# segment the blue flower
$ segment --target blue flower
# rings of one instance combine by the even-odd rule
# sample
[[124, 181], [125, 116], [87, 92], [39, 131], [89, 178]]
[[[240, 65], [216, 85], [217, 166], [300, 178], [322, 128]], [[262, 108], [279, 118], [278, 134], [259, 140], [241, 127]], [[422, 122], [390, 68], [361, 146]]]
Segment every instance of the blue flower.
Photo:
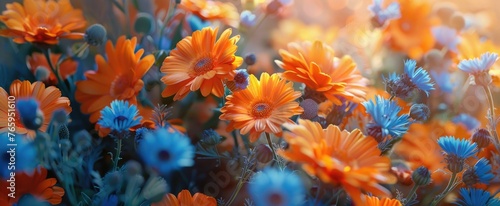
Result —
[[480, 126], [482, 124], [476, 118], [467, 114], [463, 113], [456, 116], [452, 119], [452, 122], [456, 124], [461, 124], [463, 125], [470, 131], [474, 130]]
[[369, 101], [362, 103], [365, 107], [367, 112], [371, 115], [375, 123], [375, 127], [380, 130], [382, 137], [389, 135], [395, 138], [403, 135], [407, 131], [409, 124], [409, 118], [408, 114], [404, 114], [400, 116], [398, 114], [401, 110], [397, 103], [389, 100], [377, 95], [374, 101]]
[[393, 2], [387, 6], [388, 7], [384, 9], [382, 8], [383, 0], [374, 0], [373, 4], [368, 7], [368, 8], [374, 15], [377, 19], [378, 23], [383, 25], [386, 21], [393, 19], [401, 18], [400, 7], [399, 3], [395, 2]]
[[451, 80], [451, 75], [449, 72], [445, 71], [441, 72], [431, 71], [431, 75], [436, 83], [440, 89], [442, 91], [446, 93], [451, 94], [458, 84], [458, 82], [454, 81]]
[[140, 124], [142, 117], [138, 115], [139, 111], [135, 105], [129, 105], [128, 101], [118, 100], [114, 100], [111, 104], [111, 106], [108, 106], [101, 110], [101, 117], [97, 123], [103, 127], [109, 128], [117, 132], [124, 132], [136, 125]]
[[2, 133], [0, 136], [0, 152], [2, 153], [2, 157], [0, 160], [0, 164], [2, 167], [0, 170], [0, 176], [4, 179], [10, 179], [10, 173], [13, 172], [19, 173], [20, 172], [24, 172], [31, 175], [38, 164], [37, 157], [37, 151], [35, 146], [33, 142], [28, 141], [23, 135], [17, 134], [13, 135], [9, 135], [9, 133]]
[[144, 138], [145, 133], [149, 132], [150, 131], [149, 129], [145, 127], [140, 127], [142, 128], [138, 128], [136, 131], [134, 140], [136, 144], [140, 144]]
[[492, 166], [490, 165], [488, 160], [484, 158], [481, 158], [474, 166], [473, 168], [475, 172], [475, 174], [478, 178], [480, 183], [488, 184], [494, 177], [491, 170], [492, 170]]
[[462, 159], [466, 159], [467, 158], [473, 156], [477, 153], [477, 144], [470, 141], [466, 139], [458, 139], [452, 136], [446, 136], [438, 139], [438, 143], [443, 150], [449, 155], [454, 155]]
[[236, 70], [236, 73], [234, 78], [233, 81], [235, 84], [236, 88], [241, 90], [246, 89], [249, 83], [248, 76], [249, 78], [249, 75], [246, 69], [240, 69]]
[[404, 64], [404, 69], [406, 74], [410, 79], [411, 82], [420, 90], [426, 93], [427, 97], [429, 94], [430, 90], [434, 90], [434, 84], [430, 82], [432, 80], [431, 79], [428, 72], [422, 68], [421, 67], [417, 68], [416, 67], [416, 61], [414, 60], [406, 60]]
[[462, 198], [458, 200], [457, 205], [462, 206], [477, 206], [481, 205], [488, 206], [497, 206], [499, 202], [499, 200], [491, 196], [491, 194], [487, 191], [480, 189], [473, 188], [467, 189], [465, 188], [461, 188], [459, 193]]
[[437, 43], [455, 53], [458, 53], [457, 46], [460, 41], [458, 34], [456, 30], [447, 26], [437, 26], [432, 28], [432, 33]]
[[22, 122], [23, 125], [28, 129], [34, 130], [38, 130], [42, 125], [44, 121], [44, 116], [42, 111], [40, 110], [38, 101], [36, 99], [32, 98], [27, 98], [29, 99], [18, 99], [16, 103], [17, 111], [19, 111], [20, 118]]
[[272, 168], [265, 168], [262, 172], [255, 174], [249, 186], [249, 192], [256, 206], [272, 206], [279, 205], [296, 206], [303, 205], [305, 191], [304, 186], [299, 176], [286, 170], [284, 171]]
[[162, 174], [166, 174], [173, 170], [180, 169], [178, 168], [192, 166], [194, 163], [193, 159], [195, 154], [195, 149], [191, 144], [189, 138], [182, 134], [171, 128], [166, 129], [164, 128], [160, 128], [153, 132], [148, 132], [144, 134], [144, 138], [140, 144], [138, 150], [140, 155], [146, 164]]
[[110, 195], [102, 201], [100, 205], [103, 206], [117, 206], [119, 202], [117, 195]]
[[482, 54], [480, 58], [477, 58], [465, 60], [460, 61], [460, 62], [457, 67], [461, 70], [467, 73], [471, 74], [476, 75], [480, 73], [489, 71], [492, 65], [496, 62], [498, 58], [498, 54], [489, 52], [487, 52]]
[[251, 27], [255, 26], [256, 22], [256, 15], [251, 12], [252, 11], [244, 10], [245, 11], [241, 12], [240, 17], [241, 21], [240, 19], [241, 24], [247, 27]]

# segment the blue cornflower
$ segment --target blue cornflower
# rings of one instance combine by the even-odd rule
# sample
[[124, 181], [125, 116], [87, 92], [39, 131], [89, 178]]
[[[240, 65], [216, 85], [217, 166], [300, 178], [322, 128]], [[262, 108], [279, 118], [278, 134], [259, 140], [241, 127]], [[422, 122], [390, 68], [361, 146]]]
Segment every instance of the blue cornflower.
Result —
[[37, 130], [41, 127], [44, 122], [44, 116], [42, 111], [40, 110], [38, 101], [36, 99], [32, 98], [29, 98], [25, 99], [18, 99], [16, 103], [17, 111], [19, 112], [20, 118], [24, 126], [28, 129], [33, 130]]
[[390, 134], [394, 138], [401, 137], [408, 129], [409, 123], [409, 114], [404, 114], [400, 116], [398, 114], [401, 110], [397, 103], [389, 100], [377, 95], [374, 101], [368, 101], [363, 103], [367, 111], [372, 117], [375, 122], [368, 125], [368, 130], [369, 135], [378, 138], [383, 138]]
[[144, 136], [147, 132], [151, 131], [149, 129], [145, 127], [140, 127], [142, 128], [138, 128], [136, 131], [134, 140], [136, 144], [140, 144], [144, 138]]
[[388, 7], [384, 9], [382, 8], [383, 2], [383, 0], [374, 0], [372, 6], [371, 4], [368, 8], [374, 15], [379, 24], [384, 25], [388, 20], [400, 18], [401, 16], [399, 3], [395, 2], [393, 2], [387, 6]]
[[498, 60], [498, 54], [489, 52], [487, 52], [482, 54], [480, 58], [469, 59], [460, 61], [460, 62], [457, 67], [461, 70], [470, 74], [475, 75], [480, 74], [478, 73], [488, 72], [493, 64]]
[[272, 206], [279, 205], [296, 206], [303, 205], [305, 191], [304, 186], [299, 176], [287, 170], [283, 171], [273, 168], [266, 168], [262, 172], [255, 174], [249, 186], [249, 192], [256, 206]]
[[458, 173], [462, 171], [465, 163], [465, 159], [473, 156], [477, 153], [478, 149], [477, 148], [477, 144], [465, 139], [461, 140], [451, 136], [446, 136], [438, 139], [439, 146], [443, 149], [446, 154], [445, 156], [445, 160], [447, 163], [447, 167], [450, 171], [454, 173]]
[[426, 93], [427, 97], [429, 94], [430, 90], [434, 90], [434, 84], [430, 82], [432, 80], [431, 79], [428, 72], [421, 67], [417, 68], [416, 65], [416, 61], [414, 60], [409, 60], [405, 61], [404, 66], [405, 73], [409, 78], [411, 82], [412, 83], [420, 90]]
[[161, 174], [166, 174], [173, 170], [183, 167], [188, 167], [194, 164], [193, 157], [194, 159], [195, 149], [191, 144], [189, 138], [182, 134], [171, 128], [166, 129], [164, 128], [160, 128], [153, 132], [147, 132], [144, 136], [144, 138], [139, 146], [138, 150], [140, 155], [146, 164]]
[[499, 200], [491, 196], [491, 194], [487, 191], [480, 189], [472, 188], [468, 189], [464, 188], [461, 188], [459, 193], [462, 198], [458, 200], [457, 205], [462, 206], [480, 206], [478, 205], [487, 206], [497, 206], [499, 202]]
[[245, 11], [241, 12], [240, 17], [241, 21], [240, 19], [241, 24], [245, 26], [246, 27], [251, 27], [255, 26], [257, 22], [256, 19], [257, 19], [255, 14], [248, 10], [243, 10]]
[[98, 122], [99, 125], [103, 127], [112, 129], [113, 131], [120, 132], [124, 132], [129, 130], [130, 128], [139, 124], [142, 118], [141, 116], [138, 116], [139, 112], [136, 105], [129, 105], [128, 101], [118, 100], [114, 100], [111, 104], [111, 106], [108, 106], [101, 110], [101, 117]]
[[469, 186], [478, 183], [490, 184], [488, 183], [495, 177], [492, 173], [492, 166], [490, 165], [488, 160], [484, 158], [481, 158], [474, 166], [474, 167], [467, 169], [463, 174], [463, 178], [462, 178], [464, 183]]
[[249, 75], [246, 69], [240, 69], [236, 70], [236, 73], [234, 78], [233, 81], [235, 83], [235, 87], [240, 90], [246, 89], [249, 83], [249, 78], [248, 80]]
[[467, 114], [463, 113], [456, 116], [452, 119], [452, 122], [456, 124], [460, 124], [464, 125], [467, 129], [467, 130], [471, 131], [476, 129], [482, 124], [476, 118]]
[[[15, 136], [9, 136], [7, 132], [0, 134], [0, 151], [2, 154], [2, 158], [0, 158], [0, 164], [2, 167], [0, 170], [0, 176], [4, 179], [10, 179], [10, 173], [13, 172], [19, 173], [20, 172], [24, 172], [31, 175], [38, 164], [37, 157], [37, 151], [34, 143], [27, 140], [24, 135], [19, 134], [15, 134]], [[13, 161], [11, 161], [12, 156], [14, 158]]]
[[456, 53], [458, 52], [457, 46], [460, 41], [460, 39], [456, 30], [447, 26], [437, 26], [432, 28], [432, 33], [435, 39], [438, 44], [445, 47], [449, 50]]
[[458, 82], [454, 81], [451, 80], [451, 75], [449, 72], [445, 71], [440, 72], [432, 71], [430, 73], [436, 83], [440, 89], [442, 91], [446, 93], [451, 94], [458, 84]]

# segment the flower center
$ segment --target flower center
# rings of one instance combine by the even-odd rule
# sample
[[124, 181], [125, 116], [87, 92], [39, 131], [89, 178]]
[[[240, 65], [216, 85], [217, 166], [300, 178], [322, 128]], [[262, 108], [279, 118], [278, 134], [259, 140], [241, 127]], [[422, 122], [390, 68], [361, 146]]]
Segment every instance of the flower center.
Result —
[[212, 59], [213, 58], [207, 57], [203, 57], [196, 62], [194, 66], [194, 70], [196, 74], [197, 75], [201, 75], [206, 73], [207, 72], [212, 70], [214, 66], [213, 63], [214, 63]]
[[111, 96], [115, 97], [113, 98], [118, 98], [122, 99], [124, 98], [119, 98], [124, 95], [127, 88], [129, 88], [130, 83], [128, 79], [125, 75], [118, 75], [114, 80], [111, 85], [110, 92]]
[[169, 152], [165, 150], [161, 150], [158, 154], [158, 158], [162, 161], [166, 161], [170, 160], [170, 156], [171, 156]]
[[275, 192], [270, 195], [269, 196], [269, 203], [271, 203], [271, 205], [282, 205], [284, 201], [284, 200], [281, 194]]
[[253, 105], [251, 112], [252, 116], [256, 118], [265, 118], [269, 116], [270, 116], [272, 110], [271, 105], [265, 102], [261, 102]]

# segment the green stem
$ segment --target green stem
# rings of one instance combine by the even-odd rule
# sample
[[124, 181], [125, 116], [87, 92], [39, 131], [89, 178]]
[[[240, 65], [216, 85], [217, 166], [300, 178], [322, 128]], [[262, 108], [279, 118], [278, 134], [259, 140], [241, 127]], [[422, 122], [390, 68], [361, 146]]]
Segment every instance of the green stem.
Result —
[[63, 80], [60, 76], [59, 71], [59, 65], [54, 66], [50, 58], [50, 49], [44, 49], [42, 50], [47, 61], [51, 70], [55, 75], [57, 79], [58, 83], [58, 87], [59, 87], [63, 95], [69, 97], [69, 92]]
[[500, 152], [500, 142], [497, 131], [496, 130], [496, 123], [495, 125], [496, 120], [495, 111], [495, 107], [493, 97], [491, 90], [488, 86], [484, 86], [483, 88], [487, 96], [489, 105], [491, 122], [490, 123], [490, 132], [493, 136], [493, 138], [494, 144], [498, 152]]
[[237, 195], [243, 186], [244, 183], [243, 178], [244, 180], [243, 176], [239, 181], [234, 192], [232, 194], [227, 204], [226, 205], [228, 206], [232, 204], [232, 203], [235, 199]]
[[113, 160], [114, 165], [113, 167], [113, 171], [117, 171], [118, 165], [118, 161], [120, 160], [120, 156], [122, 144], [122, 139], [120, 138], [117, 139], [116, 155], [114, 157], [114, 162]]
[[438, 198], [433, 200], [431, 204], [431, 206], [435, 206], [451, 191], [455, 182], [457, 175], [457, 173], [453, 173], [448, 184], [444, 190], [438, 197]]
[[416, 184], [414, 184], [414, 185], [410, 191], [407, 198], [406, 199], [406, 203], [405, 205], [411, 202], [411, 201], [413, 197], [416, 193], [417, 190], [419, 186]]
[[274, 160], [277, 162], [278, 162], [278, 158], [275, 151], [273, 144], [270, 137], [269, 133], [265, 132], [266, 138], [269, 145], [272, 151]]

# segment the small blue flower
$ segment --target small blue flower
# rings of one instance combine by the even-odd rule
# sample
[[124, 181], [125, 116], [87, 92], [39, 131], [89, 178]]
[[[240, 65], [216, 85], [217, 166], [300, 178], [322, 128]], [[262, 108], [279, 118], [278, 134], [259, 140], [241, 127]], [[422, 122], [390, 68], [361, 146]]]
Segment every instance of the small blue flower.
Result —
[[481, 158], [474, 166], [475, 175], [478, 177], [479, 181], [480, 182], [485, 184], [489, 184], [489, 183], [494, 177], [494, 175], [492, 173], [492, 166], [490, 165], [488, 160], [484, 158]]
[[458, 139], [452, 136], [446, 136], [438, 139], [438, 143], [443, 150], [449, 155], [453, 155], [463, 159], [473, 156], [477, 153], [477, 144], [470, 141], [466, 139]]
[[488, 206], [497, 206], [499, 202], [499, 200], [491, 196], [491, 194], [487, 191], [480, 189], [472, 188], [468, 189], [464, 188], [461, 188], [459, 193], [462, 198], [458, 200], [457, 205], [462, 206], [477, 206], [481, 205]]
[[164, 128], [160, 128], [153, 132], [149, 132], [144, 135], [144, 138], [139, 146], [138, 150], [140, 155], [146, 164], [163, 175], [182, 167], [191, 167], [194, 163], [193, 159], [195, 154], [195, 149], [191, 144], [189, 138], [182, 134], [171, 128], [166, 129]]
[[445, 71], [441, 72], [431, 71], [431, 75], [436, 83], [440, 89], [442, 91], [446, 93], [451, 94], [458, 84], [458, 82], [454, 81], [451, 80], [451, 75], [449, 72]]
[[467, 130], [471, 131], [476, 129], [482, 124], [476, 118], [467, 114], [463, 113], [456, 116], [452, 119], [452, 122], [456, 124], [460, 124], [464, 125], [467, 129]]
[[210, 26], [210, 24], [208, 22], [204, 21], [195, 15], [189, 15], [188, 19], [187, 20], [191, 29], [192, 29], [192, 32], [200, 30], [206, 27]]
[[389, 100], [377, 95], [374, 101], [369, 101], [362, 103], [365, 107], [367, 112], [371, 115], [374, 121], [376, 126], [380, 128], [382, 137], [389, 135], [395, 138], [401, 136], [408, 130], [409, 122], [409, 114], [404, 114], [400, 116], [398, 114], [401, 110], [397, 103]]
[[434, 84], [430, 82], [432, 80], [431, 79], [428, 72], [422, 68], [421, 67], [417, 68], [416, 65], [416, 61], [414, 60], [406, 60], [404, 64], [404, 69], [406, 74], [410, 79], [411, 82], [420, 90], [426, 93], [427, 97], [428, 96], [430, 91], [435, 89], [433, 88]]
[[128, 129], [139, 124], [142, 118], [141, 116], [138, 116], [139, 112], [136, 105], [129, 105], [128, 101], [118, 100], [114, 100], [111, 104], [111, 106], [108, 106], [101, 110], [101, 117], [97, 123], [103, 127], [110, 128], [117, 132], [121, 132], [128, 131]]
[[249, 75], [246, 69], [238, 69], [237, 71], [236, 69], [236, 74], [233, 80], [235, 84], [236, 88], [240, 89], [241, 90], [246, 89], [249, 83], [249, 78], [248, 80]]
[[240, 16], [240, 20], [241, 24], [247, 27], [251, 27], [255, 26], [256, 22], [256, 15], [251, 12], [251, 11], [246, 10], [242, 12], [241, 12]]
[[393, 19], [401, 18], [400, 7], [399, 3], [395, 2], [393, 2], [387, 6], [386, 10], [382, 8], [383, 0], [374, 0], [372, 6], [371, 4], [368, 8], [374, 15], [377, 19], [378, 23], [383, 25], [386, 21]]
[[457, 46], [459, 42], [460, 44], [460, 39], [456, 30], [447, 26], [437, 26], [432, 28], [432, 33], [437, 43], [455, 53], [459, 52], [458, 51]]
[[140, 144], [144, 138], [144, 136], [147, 132], [151, 131], [149, 129], [145, 127], [140, 127], [142, 128], [138, 128], [136, 131], [134, 140], [136, 144]]
[[457, 67], [461, 70], [467, 73], [474, 75], [476, 75], [480, 73], [489, 71], [490, 69], [493, 65], [498, 59], [498, 54], [489, 52], [485, 52], [487, 53], [482, 54], [480, 58], [477, 58], [465, 60], [460, 61], [460, 62]]
[[277, 205], [296, 206], [303, 205], [305, 191], [304, 186], [299, 176], [286, 170], [284, 171], [272, 168], [266, 168], [262, 172], [255, 174], [249, 186], [249, 192], [256, 206], [273, 206]]
[[19, 113], [22, 123], [27, 129], [34, 130], [38, 130], [42, 125], [44, 121], [43, 116], [44, 118], [43, 112], [40, 110], [38, 101], [36, 99], [32, 98], [28, 98], [26, 99], [18, 99], [16, 103], [16, 107], [18, 108]]
[[0, 170], [0, 176], [4, 179], [10, 179], [10, 173], [13, 172], [19, 173], [20, 172], [24, 172], [28, 174], [33, 174], [34, 170], [38, 166], [37, 155], [37, 151], [35, 146], [33, 142], [28, 141], [23, 135], [20, 134], [10, 135], [7, 132], [0, 134], [0, 152], [2, 153], [2, 157], [0, 160], [0, 164], [2, 167]]

